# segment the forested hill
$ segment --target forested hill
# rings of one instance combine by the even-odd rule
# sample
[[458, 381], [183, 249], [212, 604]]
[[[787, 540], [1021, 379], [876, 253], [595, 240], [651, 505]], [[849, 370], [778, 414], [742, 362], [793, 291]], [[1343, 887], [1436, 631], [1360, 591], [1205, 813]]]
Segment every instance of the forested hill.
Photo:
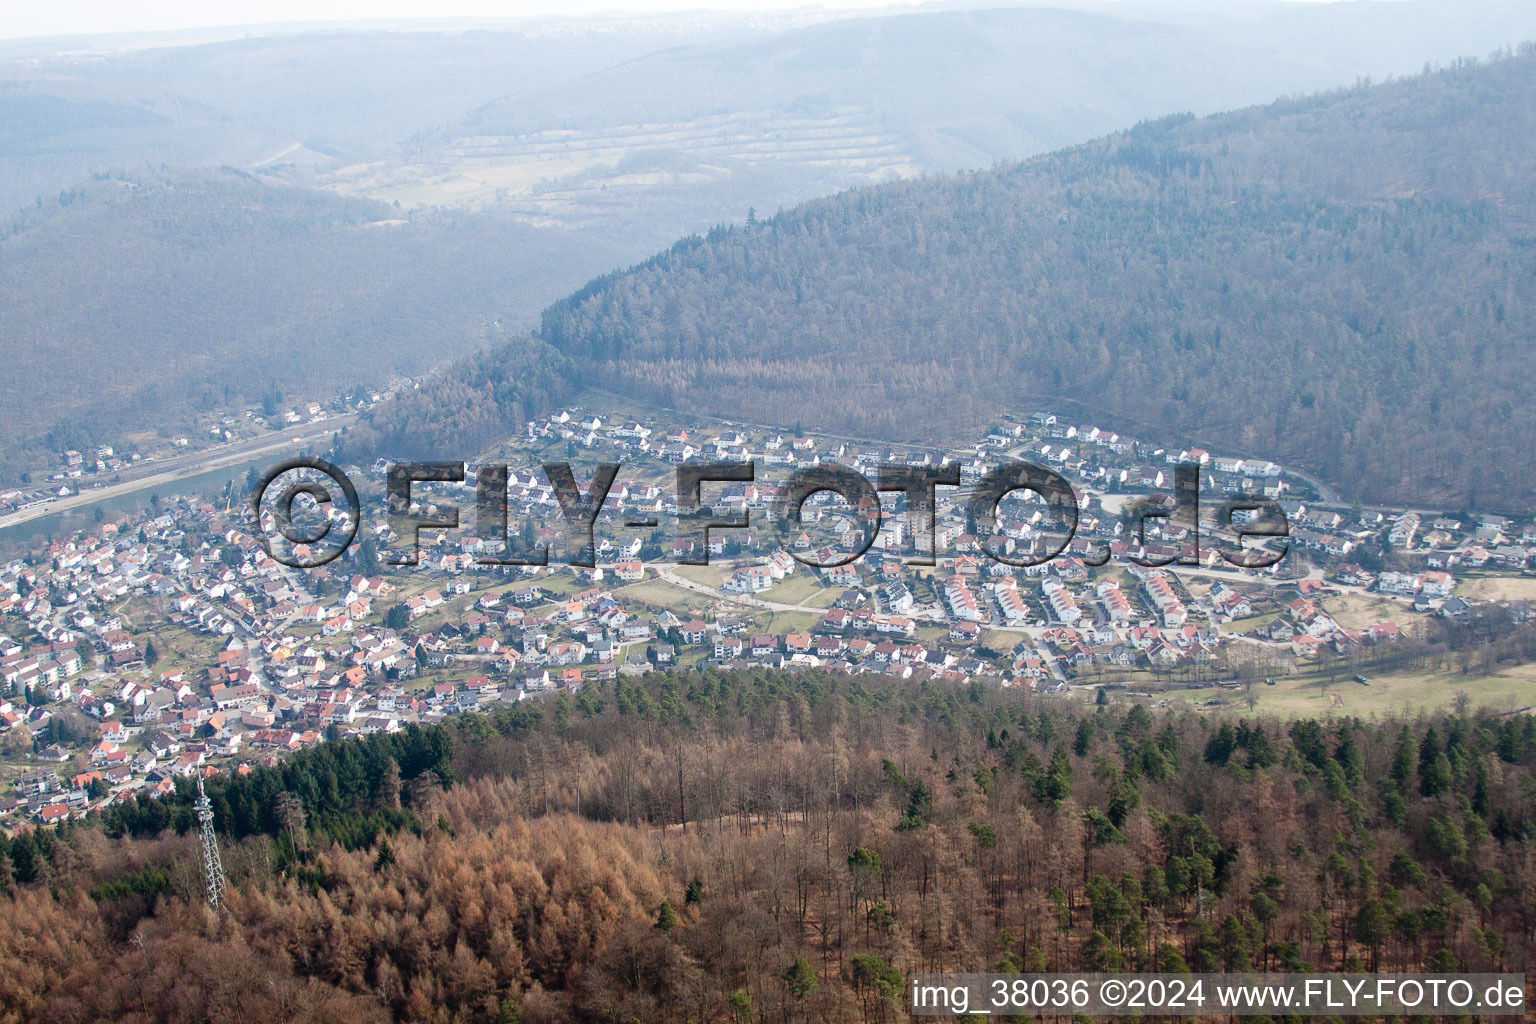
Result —
[[1127, 705], [1087, 708], [1010, 688], [954, 687], [867, 675], [702, 671], [593, 684], [574, 694], [300, 751], [274, 766], [208, 780], [228, 883], [223, 914], [205, 912], [190, 781], [169, 797], [117, 804], [99, 819], [0, 839], [0, 1020], [38, 1022], [416, 1022], [450, 1024], [890, 1022], [902, 1019], [910, 977], [919, 971], [1530, 971], [1535, 894], [1536, 718], [1517, 714], [1440, 715], [1382, 721], [1213, 717]]
[[317, 399], [355, 385], [380, 386], [391, 372], [416, 373], [474, 350], [496, 335], [495, 323], [526, 332], [542, 307], [586, 278], [597, 252], [618, 260], [619, 245], [574, 232], [544, 232], [489, 215], [400, 211], [386, 204], [271, 184], [227, 169], [103, 180], [59, 194], [0, 227], [0, 320], [9, 359], [0, 389], [0, 463], [26, 465], [27, 454], [115, 442], [146, 424], [180, 432], [193, 412], [258, 400], [271, 390]]
[[974, 436], [996, 413], [1052, 404], [1145, 436], [1294, 460], [1370, 499], [1466, 503], [1479, 508], [1528, 508], [1536, 497], [1536, 406], [1529, 387], [1536, 357], [1536, 50], [1394, 82], [1204, 118], [1170, 118], [1035, 160], [958, 177], [912, 181], [836, 195], [766, 219], [688, 239], [630, 271], [598, 280], [545, 312], [540, 333], [606, 388], [696, 411], [927, 442]]

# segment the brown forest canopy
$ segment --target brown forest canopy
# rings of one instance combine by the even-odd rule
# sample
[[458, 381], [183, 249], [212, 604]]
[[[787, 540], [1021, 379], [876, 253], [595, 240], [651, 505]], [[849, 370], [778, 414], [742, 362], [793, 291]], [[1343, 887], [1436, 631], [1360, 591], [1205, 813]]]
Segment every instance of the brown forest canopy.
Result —
[[592, 685], [575, 694], [302, 751], [267, 769], [209, 780], [231, 885], [225, 917], [204, 915], [189, 783], [173, 796], [118, 805], [100, 822], [0, 841], [0, 1021], [223, 1021], [666, 1022], [896, 1021], [904, 1011], [904, 981], [917, 971], [1162, 970], [1528, 971], [1535, 929], [1536, 721], [1526, 714], [1452, 714], [1388, 721], [1215, 717], [1126, 705], [1087, 708], [1021, 691], [829, 673], [707, 670]]
[[1029, 162], [951, 178], [916, 180], [837, 195], [770, 218], [688, 239], [630, 271], [600, 279], [545, 312], [540, 333], [604, 388], [695, 411], [924, 442], [971, 437], [997, 413], [1053, 404], [1145, 436], [1292, 460], [1373, 499], [1524, 509], [1536, 501], [1536, 407], [1529, 386], [1536, 354], [1536, 51], [1392, 82], [1200, 119], [1173, 117]]

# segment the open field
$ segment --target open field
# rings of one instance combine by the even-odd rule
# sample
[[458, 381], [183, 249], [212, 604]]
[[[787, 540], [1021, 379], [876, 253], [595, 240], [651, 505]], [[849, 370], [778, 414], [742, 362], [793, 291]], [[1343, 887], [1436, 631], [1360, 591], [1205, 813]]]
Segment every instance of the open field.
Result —
[[812, 612], [763, 611], [754, 616], [758, 627], [764, 632], [779, 634], [791, 632], [811, 632], [816, 623], [820, 621], [820, 615]]
[[1339, 625], [1347, 629], [1359, 629], [1379, 622], [1401, 619], [1405, 607], [1403, 603], [1371, 594], [1348, 593], [1337, 597], [1329, 597], [1322, 603], [1325, 609]]
[[824, 608], [829, 608], [846, 592], [845, 588], [833, 587], [819, 589], [802, 602], [809, 607]]
[[1265, 614], [1252, 616], [1220, 624], [1218, 628], [1221, 633], [1244, 634], [1266, 627], [1281, 615], [1277, 611]]
[[[1336, 714], [1367, 716], [1400, 716], [1453, 708], [1459, 693], [1466, 693], [1473, 706], [1499, 711], [1511, 711], [1536, 706], [1536, 663], [1507, 668], [1487, 677], [1466, 676], [1453, 672], [1411, 672], [1369, 676], [1368, 687], [1353, 682], [1351, 673], [1340, 671], [1337, 681], [1330, 684], [1313, 676], [1277, 677], [1274, 687], [1257, 680], [1251, 689], [1256, 713], [1291, 717]], [[1224, 700], [1226, 708], [1246, 709], [1249, 693], [1243, 690], [1202, 689], [1198, 690], [1170, 690], [1166, 697], [1199, 704], [1214, 699]], [[1342, 707], [1331, 707], [1331, 697], [1336, 695], [1343, 701]]]
[[715, 589], [720, 588], [724, 581], [724, 574], [717, 565], [669, 565], [668, 568], [676, 575], [684, 579]]
[[803, 604], [822, 594], [823, 590], [818, 581], [807, 572], [796, 572], [775, 584], [771, 589], [757, 596], [769, 601], [788, 604]]
[[537, 578], [533, 583], [552, 594], [561, 597], [577, 593], [590, 588], [592, 584], [568, 572], [559, 571]]
[[1536, 577], [1514, 576], [1484, 576], [1464, 580], [1455, 590], [1458, 595], [1469, 600], [1496, 601], [1527, 600], [1536, 602]]
[[688, 618], [710, 607], [713, 602], [708, 596], [681, 588], [655, 576], [640, 582], [625, 585], [615, 589], [615, 594], [622, 594], [625, 599], [640, 601], [658, 609], [670, 610], [681, 618]]
[[159, 660], [153, 668], [155, 674], [180, 672], [186, 672], [189, 678], [216, 661], [218, 652], [224, 647], [221, 638], [195, 632], [173, 623], [155, 626], [151, 639], [159, 656]]
[[[865, 112], [850, 110], [819, 117], [773, 115], [765, 112], [721, 112], [695, 120], [651, 122], [604, 128], [496, 131], [446, 138], [406, 160], [352, 164], [333, 171], [326, 184], [338, 192], [371, 196], [406, 205], [500, 206], [540, 226], [578, 226], [624, 202], [643, 202], [647, 196], [721, 184], [751, 170], [793, 163], [837, 181], [868, 183], [921, 174], [900, 138], [885, 131], [881, 123]], [[671, 157], [657, 162], [660, 151]]]
[[[980, 639], [981, 646], [1000, 652], [1008, 652], [1021, 641], [1027, 638], [1019, 634], [1003, 632], [994, 630], [983, 630]], [[947, 638], [947, 627], [943, 633]]]
[[912, 641], [926, 645], [933, 645], [947, 639], [948, 633], [948, 626], [918, 625], [913, 635]]

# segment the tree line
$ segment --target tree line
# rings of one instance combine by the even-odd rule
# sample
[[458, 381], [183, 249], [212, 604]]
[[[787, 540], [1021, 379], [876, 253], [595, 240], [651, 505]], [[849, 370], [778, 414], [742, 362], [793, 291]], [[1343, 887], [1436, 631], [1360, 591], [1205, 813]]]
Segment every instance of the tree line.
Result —
[[[619, 681], [388, 736], [335, 742], [212, 786], [231, 884], [224, 915], [206, 912], [186, 790], [154, 806], [140, 800], [93, 821], [9, 842], [0, 961], [0, 1020], [138, 1020], [239, 1018], [470, 1021], [887, 1021], [902, 1013], [902, 980], [921, 970], [1526, 970], [1535, 928], [1536, 723], [1528, 715], [1442, 714], [1384, 720], [1213, 716], [1127, 704], [1086, 708], [1013, 690], [829, 673], [703, 670]], [[42, 861], [23, 879], [19, 851], [34, 843]]]
[[1172, 117], [1032, 161], [949, 178], [906, 181], [817, 200], [771, 218], [691, 237], [629, 271], [603, 277], [546, 310], [538, 333], [608, 389], [679, 409], [900, 440], [971, 440], [997, 413], [1051, 405], [1158, 443], [1197, 444], [1298, 462], [1375, 500], [1526, 509], [1536, 482], [1536, 410], [1519, 389], [1534, 357], [1525, 340], [1536, 306], [1536, 252], [1528, 242], [1536, 214], [1524, 169], [1531, 164], [1536, 55], [1528, 46], [1516, 57], [1200, 119]]

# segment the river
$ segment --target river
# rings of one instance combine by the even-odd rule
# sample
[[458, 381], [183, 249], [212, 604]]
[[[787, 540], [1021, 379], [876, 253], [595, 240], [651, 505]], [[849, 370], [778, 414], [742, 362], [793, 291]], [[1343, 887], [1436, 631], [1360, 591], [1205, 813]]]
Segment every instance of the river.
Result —
[[243, 480], [251, 469], [263, 471], [272, 464], [273, 456], [268, 455], [254, 460], [209, 470], [198, 474], [125, 493], [121, 493], [32, 519], [15, 525], [0, 527], [0, 552], [10, 555], [41, 540], [62, 538], [95, 523], [95, 510], [101, 509], [106, 519], [122, 513], [142, 513], [148, 510], [152, 496], [189, 495], [220, 496], [230, 481], [239, 481], [236, 491], [238, 496], [244, 496]]

